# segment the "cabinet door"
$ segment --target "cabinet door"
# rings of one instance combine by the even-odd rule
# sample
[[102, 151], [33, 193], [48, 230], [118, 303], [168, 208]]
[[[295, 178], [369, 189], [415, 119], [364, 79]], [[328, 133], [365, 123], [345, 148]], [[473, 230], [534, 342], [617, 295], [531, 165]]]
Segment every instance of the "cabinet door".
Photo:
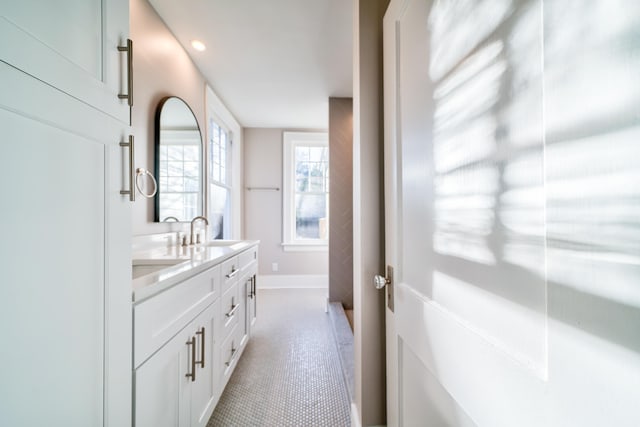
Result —
[[[108, 193], [115, 192], [106, 179], [107, 154], [122, 136], [122, 124], [16, 69], [0, 62], [0, 125], [3, 135], [0, 141], [0, 192], [2, 199], [0, 222], [5, 225], [0, 243], [0, 336], [6, 348], [0, 354], [1, 385], [0, 390], [0, 425], [54, 425], [77, 426], [118, 425], [117, 421], [130, 418], [127, 387], [130, 383], [127, 365], [120, 364], [120, 375], [125, 383], [108, 390], [125, 393], [120, 404], [110, 401], [104, 390], [114, 372], [104, 369], [113, 347], [105, 335], [105, 327], [113, 334], [123, 334], [125, 352], [127, 336], [131, 327], [127, 320], [126, 302], [130, 300], [130, 280], [112, 283], [113, 276], [105, 277], [105, 243]], [[114, 259], [109, 267], [120, 280], [127, 273], [127, 266]], [[112, 312], [107, 299], [112, 297], [120, 299], [120, 311]], [[113, 315], [123, 315], [121, 326], [107, 324]], [[110, 165], [116, 174], [123, 165]], [[121, 358], [131, 357], [125, 353]]]
[[217, 373], [220, 386], [222, 391], [226, 385], [234, 369], [239, 356], [241, 347], [240, 348], [241, 333], [240, 328], [236, 325], [227, 337], [223, 340], [222, 344], [218, 348], [220, 355], [219, 354]]
[[[135, 371], [135, 415], [136, 427], [189, 426], [193, 427], [206, 425], [213, 411], [217, 392], [217, 380], [213, 374], [215, 364], [214, 355], [215, 344], [214, 340], [216, 326], [215, 313], [218, 307], [216, 302], [206, 309]], [[186, 375], [195, 372], [195, 379]]]
[[34, 77], [124, 122], [129, 122], [129, 108], [126, 100], [118, 100], [118, 94], [127, 92], [127, 62], [126, 53], [118, 51], [117, 47], [126, 45], [129, 23], [128, 0], [21, 0], [17, 1], [4, 1], [0, 7], [0, 59]]
[[[217, 328], [216, 314], [218, 309], [219, 302], [217, 301], [195, 319], [198, 361], [204, 360], [204, 367], [200, 363], [196, 372], [196, 381], [191, 383], [191, 427], [197, 427], [206, 426], [215, 406], [215, 401], [217, 397], [217, 389], [218, 385], [217, 378], [214, 374], [215, 360], [214, 356], [215, 352]], [[201, 346], [204, 342], [204, 348]]]
[[252, 295], [252, 276], [248, 274], [241, 278], [240, 288], [242, 303], [243, 304], [240, 317], [240, 322], [242, 326], [241, 337], [241, 346], [244, 346], [248, 340], [250, 335], [251, 320], [250, 319], [250, 307], [253, 296]]
[[187, 344], [193, 337], [193, 331], [189, 326], [179, 333], [135, 371], [134, 385], [135, 407], [135, 427], [184, 427], [190, 425], [191, 379], [186, 377], [186, 374], [192, 372], [192, 360], [194, 349], [192, 345]]
[[257, 267], [255, 263], [250, 270], [249, 276], [246, 283], [246, 325], [247, 333], [251, 336], [251, 330], [254, 325], [256, 320], [257, 308]]

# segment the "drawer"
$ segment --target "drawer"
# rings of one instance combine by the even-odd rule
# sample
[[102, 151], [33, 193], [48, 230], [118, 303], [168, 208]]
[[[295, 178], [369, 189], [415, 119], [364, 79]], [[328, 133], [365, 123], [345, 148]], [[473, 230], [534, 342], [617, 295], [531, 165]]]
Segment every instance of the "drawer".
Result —
[[222, 295], [219, 314], [220, 318], [218, 323], [221, 331], [220, 333], [222, 338], [227, 337], [230, 332], [237, 323], [240, 316], [242, 302], [238, 292], [238, 285], [234, 284], [229, 290]]
[[235, 283], [240, 270], [239, 261], [239, 256], [235, 256], [221, 263], [222, 292], [224, 293], [229, 287]]
[[204, 272], [192, 277], [157, 295], [134, 306], [133, 311], [134, 335], [134, 367], [138, 367], [142, 363], [183, 328], [217, 298], [220, 293], [220, 267], [216, 266]]
[[240, 342], [236, 333], [239, 328], [236, 326], [224, 341], [220, 349], [219, 367], [218, 370], [221, 382], [221, 388], [223, 390], [239, 358], [241, 349]]
[[243, 270], [257, 263], [258, 253], [258, 246], [254, 246], [249, 249], [245, 251], [238, 255], [239, 259], [239, 267]]

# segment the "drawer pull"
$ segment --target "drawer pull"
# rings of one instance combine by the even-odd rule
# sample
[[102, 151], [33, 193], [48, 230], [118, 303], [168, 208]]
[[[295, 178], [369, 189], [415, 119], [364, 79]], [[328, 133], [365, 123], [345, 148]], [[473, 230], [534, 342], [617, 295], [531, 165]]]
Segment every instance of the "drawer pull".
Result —
[[226, 366], [230, 366], [233, 361], [235, 353], [236, 353], [237, 349], [235, 348], [234, 341], [232, 341], [231, 350], [231, 354], [229, 360], [226, 362], [225, 363]]
[[186, 342], [187, 345], [191, 347], [191, 372], [187, 372], [186, 377], [191, 379], [193, 383], [196, 379], [196, 355], [195, 357], [196, 349], [196, 338], [192, 336], [192, 339]]
[[232, 266], [232, 271], [228, 274], [226, 276], [227, 279], [230, 279], [234, 277], [240, 270], [238, 270], [234, 267], [236, 266]]
[[196, 332], [196, 335], [200, 335], [201, 337], [201, 360], [197, 362], [196, 363], [200, 365], [203, 369], [205, 366], [205, 327], [203, 326], [200, 330]]
[[229, 312], [225, 314], [227, 318], [233, 317], [233, 316], [235, 312], [239, 306], [241, 304], [233, 304], [233, 300], [232, 299], [232, 304], [231, 309]]

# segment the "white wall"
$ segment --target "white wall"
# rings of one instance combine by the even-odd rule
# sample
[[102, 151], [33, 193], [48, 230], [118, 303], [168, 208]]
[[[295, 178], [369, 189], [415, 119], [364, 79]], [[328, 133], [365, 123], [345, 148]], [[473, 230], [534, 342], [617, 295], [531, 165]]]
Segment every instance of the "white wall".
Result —
[[[328, 275], [328, 252], [284, 252], [282, 247], [282, 135], [285, 129], [257, 128], [244, 128], [244, 187], [277, 187], [281, 191], [244, 191], [244, 238], [260, 240], [259, 275]], [[278, 272], [272, 271], [272, 263], [278, 263]]]

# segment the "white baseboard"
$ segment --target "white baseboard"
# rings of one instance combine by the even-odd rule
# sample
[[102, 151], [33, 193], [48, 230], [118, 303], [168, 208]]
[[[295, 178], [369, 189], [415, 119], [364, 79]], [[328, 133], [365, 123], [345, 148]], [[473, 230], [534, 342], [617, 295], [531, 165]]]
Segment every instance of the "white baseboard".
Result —
[[361, 427], [360, 419], [357, 407], [355, 403], [351, 403], [351, 427]]
[[328, 275], [259, 275], [257, 278], [257, 289], [301, 288], [312, 289], [328, 289]]

